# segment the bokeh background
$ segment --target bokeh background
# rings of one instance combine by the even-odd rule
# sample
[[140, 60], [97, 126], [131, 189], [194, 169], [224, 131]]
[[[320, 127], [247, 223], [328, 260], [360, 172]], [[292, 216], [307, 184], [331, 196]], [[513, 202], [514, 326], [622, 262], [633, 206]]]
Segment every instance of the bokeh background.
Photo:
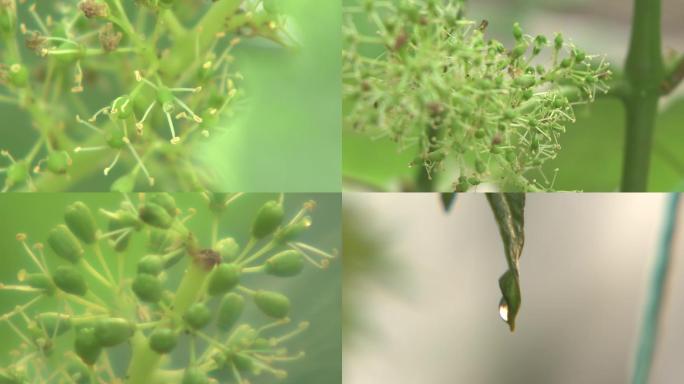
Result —
[[[240, 85], [244, 97], [218, 127], [226, 133], [214, 136], [196, 151], [196, 161], [204, 166], [213, 176], [212, 180], [217, 190], [252, 192], [339, 192], [341, 187], [341, 83], [340, 78], [341, 24], [341, 4], [337, 1], [295, 0], [279, 0], [283, 13], [287, 16], [288, 34], [293, 37], [292, 48], [285, 48], [260, 38], [246, 39], [234, 51], [235, 61], [231, 71], [238, 71], [245, 77]], [[17, 156], [24, 156], [30, 149], [37, 137], [26, 114], [12, 105], [0, 103], [0, 148], [9, 150]], [[108, 191], [112, 182], [123, 173], [125, 167], [116, 167], [106, 179], [101, 172], [111, 161], [113, 155], [109, 154], [96, 160], [102, 163], [97, 172], [70, 186], [71, 191]], [[85, 92], [78, 96], [93, 113], [126, 90], [112, 89], [106, 82], [86, 85]], [[23, 20], [28, 20], [27, 5], [21, 6]], [[32, 60], [38, 60], [35, 55], [25, 51], [25, 56]], [[48, 5], [38, 2], [39, 11]], [[6, 166], [6, 160], [2, 159], [0, 166]], [[197, 2], [208, 3], [204, 0], [193, 0]], [[0, 184], [5, 177], [0, 174]], [[0, 44], [0, 53], [5, 45]]]
[[[291, 299], [293, 326], [304, 320], [312, 322], [309, 329], [286, 344], [294, 352], [305, 350], [307, 355], [304, 359], [281, 365], [290, 375], [283, 383], [298, 384], [341, 383], [341, 260], [333, 260], [329, 269], [322, 271], [307, 264], [302, 274], [295, 278], [279, 279], [261, 275], [246, 276], [242, 282], [246, 286], [281, 291]], [[27, 233], [31, 242], [44, 242], [49, 230], [62, 221], [64, 207], [79, 199], [94, 208], [116, 209], [122, 197], [117, 194], [75, 194], [7, 194], [0, 196], [0, 210], [4, 219], [0, 225], [0, 249], [2, 253], [2, 267], [0, 271], [0, 283], [16, 283], [17, 273], [22, 268], [35, 272], [35, 267], [14, 237], [19, 232]], [[313, 225], [302, 237], [302, 241], [326, 250], [340, 249], [340, 212], [341, 198], [339, 194], [286, 194], [285, 199], [286, 217], [292, 217], [307, 200], [315, 200], [318, 208], [312, 213]], [[257, 211], [265, 201], [276, 198], [277, 194], [252, 194], [240, 198], [228, 208], [220, 224], [219, 238], [233, 236], [242, 246], [247, 241], [252, 220]], [[198, 237], [200, 244], [208, 245], [210, 238], [210, 215], [200, 194], [174, 194], [180, 209], [186, 210], [192, 206], [199, 211], [189, 222], [189, 227]], [[18, 346], [19, 340], [6, 323], [0, 321], [0, 368], [11, 362], [8, 352]], [[26, 302], [33, 295], [0, 291], [0, 314], [8, 312], [17, 305]], [[264, 325], [268, 320], [256, 310], [251, 302], [247, 301], [246, 310], [240, 322]], [[139, 234], [131, 240], [128, 256], [146, 255], [144, 236]], [[114, 364], [124, 370], [128, 357], [123, 346], [113, 353], [121, 358]], [[272, 383], [274, 379], [268, 375], [248, 378], [254, 383]], [[55, 266], [58, 258], [47, 249], [48, 264]], [[168, 279], [178, 279], [182, 268], [175, 266]], [[130, 276], [135, 272], [135, 261], [128, 262]], [[105, 257], [114, 257], [114, 253], [104, 245]], [[103, 227], [106, 222], [99, 214], [97, 220]], [[50, 309], [50, 305], [43, 304], [42, 308]]]
[[[512, 41], [511, 26], [518, 20], [526, 33], [532, 35], [541, 34], [552, 36], [556, 32], [562, 32], [565, 37], [592, 54], [604, 54], [619, 75], [626, 56], [629, 39], [633, 2], [629, 0], [592, 1], [588, 0], [468, 0], [466, 17], [475, 20], [488, 19], [487, 35], [508, 44]], [[624, 127], [624, 108], [619, 100], [604, 98], [591, 105], [576, 110], [577, 122], [568, 126], [560, 141], [562, 149], [557, 159], [546, 164], [545, 169], [547, 175], [552, 175], [555, 168], [560, 169], [555, 185], [556, 190], [578, 190], [604, 192], [615, 191], [619, 188], [623, 151]], [[347, 181], [345, 188], [351, 190], [364, 190], [369, 186], [398, 191], [401, 187], [400, 179], [412, 178], [416, 170], [406, 166], [416, 156], [409, 151], [398, 154], [393, 143], [381, 140], [373, 141], [364, 136], [343, 130], [343, 173]], [[662, 100], [655, 135], [649, 184], [649, 191], [684, 191], [684, 152], [680, 150], [684, 145], [684, 87], [680, 86], [674, 93]], [[665, 56], [684, 51], [684, 10], [681, 0], [662, 0], [663, 46]], [[440, 190], [447, 190], [453, 180], [446, 178], [439, 186]], [[344, 0], [348, 3], [355, 0]]]
[[[522, 305], [513, 334], [498, 316], [500, 293], [497, 280], [507, 267], [496, 222], [483, 194], [460, 194], [450, 214], [443, 211], [437, 194], [351, 194], [344, 195], [344, 365], [344, 384], [411, 383], [549, 383], [560, 384], [629, 382], [644, 302], [657, 249], [666, 200], [666, 194], [528, 194], [525, 222], [526, 242], [520, 265]], [[650, 384], [680, 383], [684, 312], [684, 219], [680, 219], [654, 363]]]

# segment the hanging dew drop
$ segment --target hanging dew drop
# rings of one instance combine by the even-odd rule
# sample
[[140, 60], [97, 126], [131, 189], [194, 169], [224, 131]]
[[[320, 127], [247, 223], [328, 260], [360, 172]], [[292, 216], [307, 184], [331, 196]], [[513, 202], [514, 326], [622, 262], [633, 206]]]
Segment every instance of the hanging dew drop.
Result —
[[508, 322], [508, 305], [505, 299], [503, 297], [500, 301], [499, 308], [499, 314], [501, 318], [503, 321]]

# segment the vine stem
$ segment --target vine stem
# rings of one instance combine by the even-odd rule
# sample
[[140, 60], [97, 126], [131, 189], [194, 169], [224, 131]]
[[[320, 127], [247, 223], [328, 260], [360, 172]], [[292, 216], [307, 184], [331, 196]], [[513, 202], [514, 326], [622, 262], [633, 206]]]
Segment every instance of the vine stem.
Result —
[[626, 110], [626, 125], [625, 148], [621, 190], [628, 192], [641, 192], [646, 191], [647, 186], [653, 134], [657, 113], [658, 101], [661, 95], [661, 84], [664, 78], [664, 69], [661, 46], [661, 0], [635, 0], [631, 34], [629, 49], [625, 66], [626, 79], [626, 88], [623, 100]]
[[[154, 351], [149, 347], [148, 342], [144, 335], [140, 332], [136, 332], [133, 341], [134, 347], [130, 365], [128, 369], [128, 379], [127, 384], [149, 384], [153, 379], [158, 370], [162, 359], [162, 355]], [[196, 301], [197, 297], [201, 294], [204, 283], [210, 272], [193, 260], [191, 260], [176, 293], [173, 309], [173, 317], [180, 318], [191, 304]], [[172, 321], [175, 319], [168, 319]]]
[[647, 300], [643, 316], [638, 346], [634, 366], [632, 384], [647, 384], [653, 358], [660, 316], [662, 312], [664, 292], [667, 281], [673, 246], [673, 236], [675, 231], [680, 197], [678, 193], [670, 194], [665, 214], [665, 220], [659, 249], [651, 279]]

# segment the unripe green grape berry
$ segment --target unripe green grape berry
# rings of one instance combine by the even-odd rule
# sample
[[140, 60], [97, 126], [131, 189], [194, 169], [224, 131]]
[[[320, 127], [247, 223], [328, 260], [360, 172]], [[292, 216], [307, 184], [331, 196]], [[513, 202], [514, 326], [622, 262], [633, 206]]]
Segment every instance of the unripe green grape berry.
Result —
[[70, 231], [66, 225], [61, 224], [49, 231], [47, 242], [56, 255], [74, 264], [80, 260], [84, 251], [80, 243], [74, 234]]
[[260, 290], [254, 294], [254, 301], [258, 308], [265, 314], [270, 317], [278, 319], [286, 318], [288, 316], [290, 308], [290, 300], [284, 295], [277, 292]]
[[269, 274], [280, 277], [289, 277], [294, 276], [300, 273], [304, 266], [304, 257], [301, 252], [294, 250], [285, 250], [273, 256], [266, 261], [266, 272]]
[[147, 274], [155, 276], [159, 275], [164, 269], [165, 263], [162, 257], [158, 255], [154, 254], [149, 254], [151, 255], [146, 255], [138, 261], [137, 268], [138, 274]]
[[70, 231], [80, 240], [84, 243], [91, 244], [97, 240], [97, 227], [93, 216], [89, 207], [82, 202], [78, 201], [68, 206], [64, 216], [65, 222]]
[[234, 238], [230, 237], [219, 240], [214, 247], [214, 250], [219, 253], [221, 257], [224, 262], [231, 262], [237, 257], [239, 253], [240, 247]]
[[197, 330], [203, 328], [208, 325], [212, 318], [210, 309], [203, 303], [195, 303], [190, 306], [185, 313], [183, 318], [188, 326], [192, 329]]
[[157, 204], [153, 203], [144, 203], [139, 209], [139, 216], [142, 221], [154, 227], [165, 229], [170, 228], [173, 222], [173, 218], [169, 215], [165, 208]]
[[63, 265], [57, 267], [54, 272], [52, 277], [55, 284], [58, 288], [67, 293], [79, 296], [84, 296], [87, 292], [88, 288], [85, 280], [79, 271], [75, 267]]
[[181, 384], [209, 384], [209, 379], [207, 375], [204, 371], [199, 368], [195, 367], [190, 367], [185, 370], [183, 375]]
[[172, 351], [176, 347], [177, 343], [177, 337], [176, 333], [172, 330], [168, 328], [157, 328], [150, 334], [149, 341], [149, 345], [152, 350], [160, 354], [166, 354]]
[[94, 330], [95, 330], [95, 335], [100, 346], [107, 347], [112, 347], [120, 344], [131, 338], [134, 332], [134, 324], [123, 318], [108, 318], [104, 319], [97, 320]]
[[71, 322], [69, 317], [62, 314], [45, 312], [46, 313], [41, 313], [36, 316], [35, 321], [39, 326], [49, 337], [61, 335], [71, 329]]
[[42, 273], [36, 273], [32, 274], [26, 274], [23, 278], [23, 283], [33, 288], [40, 289], [46, 294], [50, 295], [54, 293], [56, 287], [55, 287], [54, 283], [50, 277]]
[[133, 291], [141, 301], [149, 303], [156, 303], [162, 298], [162, 284], [158, 277], [147, 274], [138, 274], [134, 279], [131, 287]]
[[74, 349], [76, 353], [86, 365], [94, 365], [97, 361], [101, 353], [102, 349], [95, 335], [95, 330], [92, 328], [83, 328], [78, 330], [75, 338]]
[[217, 324], [218, 328], [224, 331], [230, 330], [241, 315], [244, 309], [245, 300], [242, 296], [236, 293], [228, 293], [223, 297], [219, 306], [217, 320]]
[[9, 72], [9, 76], [8, 76], [10, 84], [18, 88], [25, 88], [28, 84], [29, 74], [28, 69], [24, 66], [20, 64], [14, 64], [10, 66]]
[[237, 264], [227, 263], [222, 263], [215, 267], [210, 276], [207, 289], [207, 293], [211, 296], [214, 296], [226, 293], [235, 287], [239, 283], [240, 273], [240, 268]]
[[306, 216], [293, 223], [287, 225], [281, 228], [276, 235], [276, 241], [282, 244], [295, 240], [297, 238], [305, 231], [311, 226], [312, 221], [310, 217]]
[[29, 168], [27, 163], [23, 160], [19, 160], [8, 167], [6, 171], [6, 180], [5, 182], [8, 187], [12, 187], [19, 184], [24, 183], [29, 177]]
[[66, 151], [53, 151], [46, 157], [46, 166], [49, 171], [55, 174], [65, 174], [67, 170], [71, 164], [71, 159]]
[[253, 224], [251, 233], [254, 238], [261, 239], [273, 233], [282, 222], [284, 215], [283, 206], [275, 201], [268, 201], [259, 210]]
[[147, 200], [148, 202], [156, 204], [164, 208], [169, 215], [169, 216], [174, 217], [177, 215], [177, 208], [175, 200], [169, 193], [155, 193], [148, 195]]

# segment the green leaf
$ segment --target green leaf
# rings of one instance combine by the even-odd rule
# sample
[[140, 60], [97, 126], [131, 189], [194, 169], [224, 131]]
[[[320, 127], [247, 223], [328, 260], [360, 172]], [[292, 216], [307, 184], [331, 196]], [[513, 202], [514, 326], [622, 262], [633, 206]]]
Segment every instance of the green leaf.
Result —
[[524, 245], [524, 215], [525, 193], [487, 193], [486, 196], [498, 224], [504, 247], [506, 259], [508, 264], [508, 270], [499, 278], [499, 285], [503, 296], [500, 303], [500, 314], [503, 320], [508, 323], [512, 332], [515, 328], [515, 320], [521, 304], [521, 297], [519, 279], [518, 265]]
[[449, 193], [441, 193], [440, 195], [442, 204], [445, 212], [449, 212], [453, 205], [456, 199], [456, 193], [451, 192]]

